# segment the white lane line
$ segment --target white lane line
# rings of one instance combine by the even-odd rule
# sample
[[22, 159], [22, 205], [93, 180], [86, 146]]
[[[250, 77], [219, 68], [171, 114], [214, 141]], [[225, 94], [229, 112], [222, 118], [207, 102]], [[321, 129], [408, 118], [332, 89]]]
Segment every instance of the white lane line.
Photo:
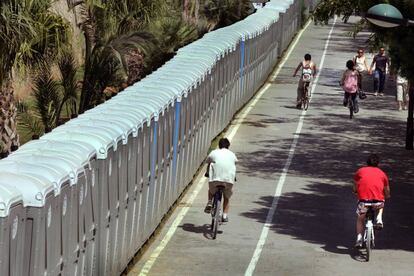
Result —
[[[141, 276], [146, 276], [149, 272], [157, 259], [161, 253], [165, 248], [169, 242], [191, 206], [200, 191], [202, 187], [208, 180], [203, 178], [196, 184], [195, 188], [192, 193], [187, 202], [186, 207], [182, 208], [159, 245], [158, 245], [149, 258], [146, 262], [138, 275]], [[256, 95], [249, 106], [243, 111], [241, 116], [237, 120], [236, 118], [237, 123], [227, 131], [227, 135], [224, 135], [231, 141], [247, 115], [256, 104], [258, 101], [271, 85], [267, 83]], [[300, 31], [295, 40], [290, 47], [289, 52], [285, 56], [282, 61], [278, 66], [275, 72], [271, 77], [272, 82], [279, 74], [283, 66], [292, 52], [306, 28], [310, 25], [311, 21], [309, 21], [304, 28]]]
[[[273, 217], [275, 213], [282, 190], [285, 181], [294, 155], [303, 124], [306, 112], [304, 109], [301, 114], [297, 128], [295, 133], [294, 138], [289, 151], [289, 154], [284, 167], [281, 175], [277, 184], [272, 205], [267, 215], [265, 225], [264, 225], [258, 242], [252, 258], [250, 262], [248, 267], [245, 272], [245, 276], [249, 276], [253, 275], [255, 269], [266, 241], [270, 228], [272, 225]], [[317, 75], [313, 83], [311, 92], [313, 95], [313, 92], [319, 79], [320, 72], [322, 71], [323, 66], [327, 50], [331, 37], [336, 21], [336, 16], [328, 36], [325, 45], [320, 65], [319, 73]]]
[[190, 196], [185, 207], [182, 208], [172, 224], [170, 228], [160, 243], [154, 251], [146, 262], [142, 269], [138, 275], [141, 276], [145, 276], [147, 275], [157, 259], [168, 243], [171, 239], [183, 219], [203, 186], [206, 182], [206, 178], [202, 178], [197, 184]]

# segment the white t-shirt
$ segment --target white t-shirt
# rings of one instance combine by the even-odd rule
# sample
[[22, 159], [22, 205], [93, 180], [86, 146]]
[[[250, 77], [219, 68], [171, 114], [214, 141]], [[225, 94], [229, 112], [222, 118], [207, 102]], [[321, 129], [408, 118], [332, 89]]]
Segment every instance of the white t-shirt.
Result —
[[398, 74], [397, 77], [397, 85], [403, 85], [407, 84], [408, 80], [407, 79], [403, 77]]
[[303, 61], [302, 64], [302, 80], [308, 82], [310, 82], [312, 79], [314, 73], [313, 71], [314, 63], [312, 61], [308, 62], [307, 61]]
[[219, 181], [234, 184], [235, 180], [236, 172], [236, 167], [235, 163], [238, 161], [236, 155], [231, 151], [225, 148], [217, 149], [212, 151], [207, 158], [207, 162], [210, 162], [209, 175], [209, 182], [215, 181]]
[[359, 72], [364, 72], [365, 70], [365, 56], [360, 56], [362, 57], [356, 56], [355, 57], [355, 69]]

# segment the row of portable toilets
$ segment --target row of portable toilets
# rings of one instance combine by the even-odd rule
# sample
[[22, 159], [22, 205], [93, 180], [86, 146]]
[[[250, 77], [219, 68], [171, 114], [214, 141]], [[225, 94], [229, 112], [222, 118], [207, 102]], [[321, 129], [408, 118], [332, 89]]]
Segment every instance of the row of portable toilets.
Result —
[[0, 161], [0, 275], [119, 275], [151, 235], [192, 178], [207, 154], [211, 142], [228, 124], [234, 115], [252, 96], [263, 83], [301, 24], [300, 19], [301, 9], [300, 0], [274, 0], [243, 21], [207, 34], [202, 38], [180, 49], [175, 57], [149, 76], [120, 93], [116, 97], [57, 128], [37, 140], [27, 143], [8, 157]]

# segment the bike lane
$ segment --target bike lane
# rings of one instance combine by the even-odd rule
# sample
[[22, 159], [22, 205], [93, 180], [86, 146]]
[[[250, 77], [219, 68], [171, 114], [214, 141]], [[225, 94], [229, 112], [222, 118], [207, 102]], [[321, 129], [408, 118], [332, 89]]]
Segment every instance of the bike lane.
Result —
[[[367, 99], [360, 101], [360, 111], [353, 120], [349, 119], [348, 110], [342, 106], [342, 90], [337, 86], [347, 60], [352, 58], [358, 48], [364, 45], [368, 34], [360, 33], [355, 41], [347, 36], [351, 25], [338, 22], [334, 29], [327, 52], [325, 62], [310, 107], [305, 117], [303, 127], [275, 214], [270, 224], [269, 235], [253, 275], [350, 275], [354, 274], [371, 275], [412, 275], [414, 268], [412, 260], [414, 256], [413, 215], [409, 212], [414, 206], [414, 188], [412, 179], [414, 164], [413, 153], [404, 149], [405, 125], [406, 113], [396, 111], [393, 82], [387, 79], [387, 89], [385, 97], [374, 97], [370, 92]], [[355, 239], [356, 199], [351, 190], [353, 174], [359, 166], [363, 166], [369, 153], [378, 153], [382, 159], [381, 166], [390, 177], [392, 198], [386, 203], [384, 218], [385, 228], [376, 235], [376, 246], [371, 261], [367, 264], [361, 253], [353, 249]], [[242, 215], [264, 224], [264, 215], [269, 209], [274, 197], [264, 196], [258, 200], [263, 207], [248, 211]], [[303, 37], [306, 43], [298, 45], [297, 51], [316, 53], [321, 46], [314, 37], [322, 37], [317, 28]], [[365, 88], [368, 92], [372, 91], [371, 82], [365, 81]], [[278, 156], [281, 149], [273, 146], [273, 156]], [[367, 57], [370, 63], [373, 57]]]
[[[240, 112], [230, 127], [228, 135], [233, 136], [231, 148], [239, 158], [238, 177], [231, 203], [230, 222], [222, 226], [216, 240], [209, 239], [209, 229], [210, 217], [202, 212], [206, 202], [207, 184], [202, 175], [195, 179], [194, 184], [146, 252], [127, 275], [251, 275], [345, 275], [353, 272], [384, 275], [391, 271], [403, 274], [414, 267], [410, 261], [414, 255], [414, 239], [409, 234], [413, 224], [413, 218], [404, 206], [414, 206], [409, 197], [414, 192], [407, 179], [413, 167], [412, 157], [403, 148], [404, 115], [396, 112], [390, 95], [380, 99], [372, 96], [361, 103], [361, 110], [353, 121], [348, 120], [347, 109], [341, 106], [341, 92], [337, 84], [345, 63], [356, 51], [356, 43], [344, 34], [349, 31], [349, 25], [339, 23], [334, 27], [309, 25], [287, 58], [276, 78], [271, 81], [259, 100], [254, 100], [246, 106], [250, 113]], [[391, 178], [393, 198], [387, 206], [384, 217], [386, 227], [378, 237], [378, 246], [369, 265], [358, 261], [358, 257], [351, 248], [354, 241], [355, 200], [350, 190], [353, 173], [371, 151], [377, 152], [385, 158], [384, 165]], [[326, 52], [324, 63], [308, 112], [304, 113], [294, 108], [298, 78], [291, 77], [293, 70], [307, 52], [311, 53], [314, 61], [320, 65], [327, 39], [331, 29], [332, 33]], [[280, 197], [276, 197], [277, 206], [271, 220], [267, 219], [269, 212], [275, 205], [275, 189], [279, 186]], [[268, 228], [267, 236], [263, 236], [264, 225]], [[362, 35], [358, 43], [364, 43]], [[252, 266], [252, 257], [257, 261]], [[394, 214], [391, 219], [386, 213]], [[232, 132], [235, 126], [238, 132]]]

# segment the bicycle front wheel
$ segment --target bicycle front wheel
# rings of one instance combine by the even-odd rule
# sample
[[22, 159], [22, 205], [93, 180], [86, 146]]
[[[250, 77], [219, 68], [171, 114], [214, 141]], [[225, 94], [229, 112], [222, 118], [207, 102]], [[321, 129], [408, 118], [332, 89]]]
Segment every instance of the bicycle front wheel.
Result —
[[371, 226], [366, 229], [367, 233], [366, 234], [366, 261], [368, 262], [370, 260], [372, 252], [372, 244], [373, 240], [372, 233], [373, 235], [373, 230], [372, 226]]
[[307, 98], [306, 97], [303, 101], [303, 109], [306, 110], [308, 109], [309, 105], [309, 99]]

